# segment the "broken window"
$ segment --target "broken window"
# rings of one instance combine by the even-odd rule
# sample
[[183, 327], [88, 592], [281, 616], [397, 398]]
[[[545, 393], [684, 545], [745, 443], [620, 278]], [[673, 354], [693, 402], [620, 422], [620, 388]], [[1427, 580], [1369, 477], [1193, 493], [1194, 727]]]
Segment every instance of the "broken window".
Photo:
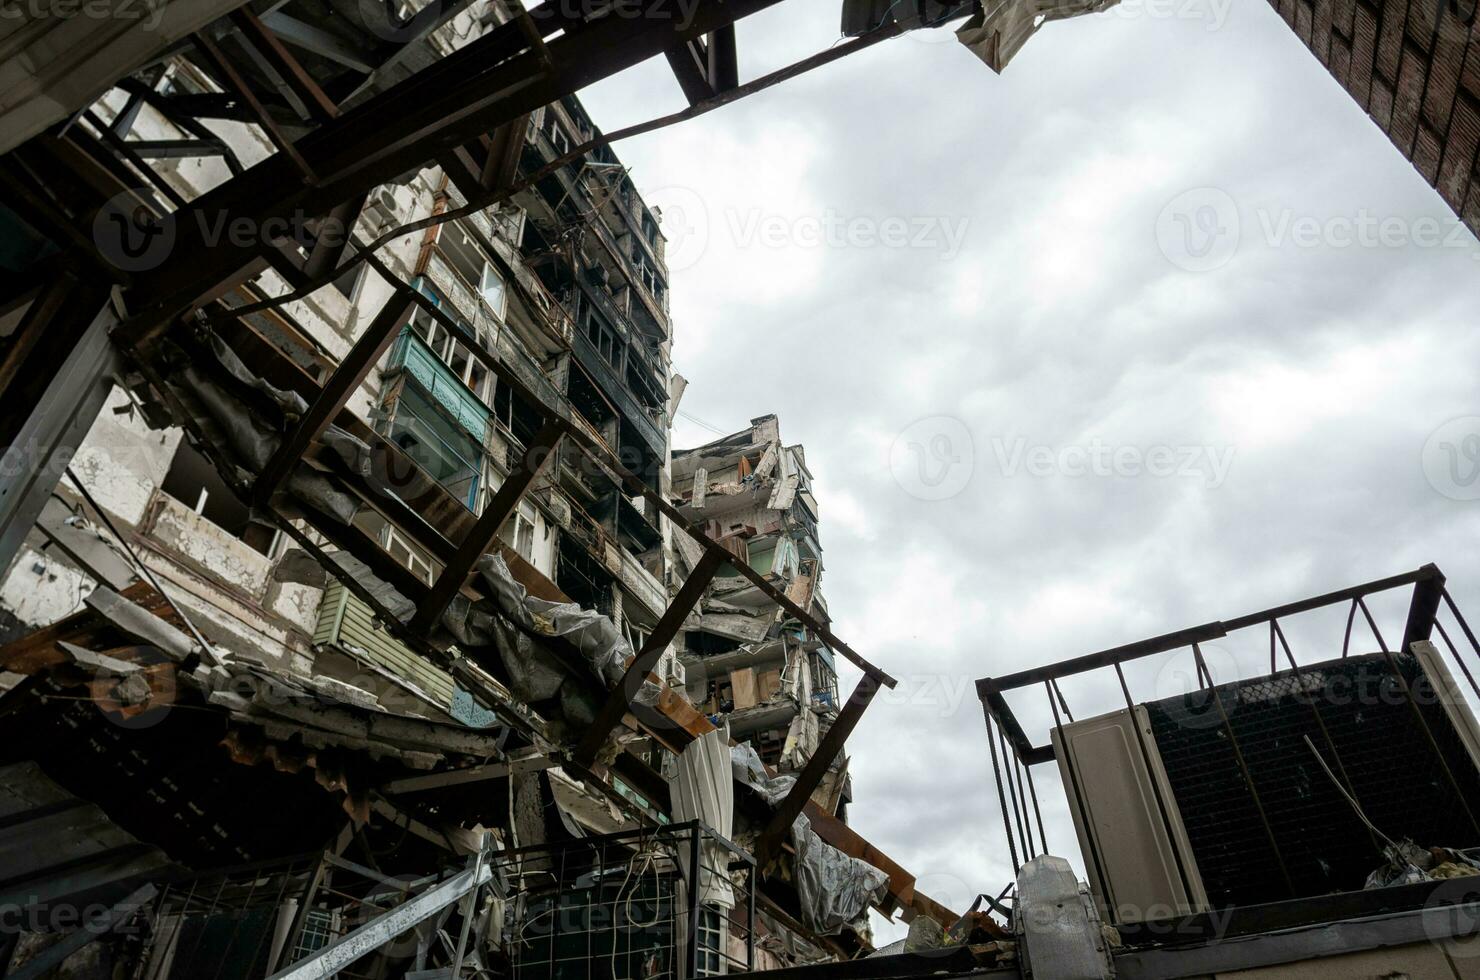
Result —
[[383, 545], [388, 554], [398, 562], [408, 568], [423, 581], [430, 585], [434, 580], [434, 569], [430, 559], [397, 531], [393, 525], [386, 523], [383, 535]]
[[368, 265], [362, 262], [351, 267], [333, 280], [331, 284], [335, 290], [352, 302], [356, 299], [358, 290], [364, 278]]
[[500, 532], [500, 538], [527, 561], [533, 561], [535, 530], [533, 508], [521, 503], [520, 508], [504, 525]]
[[387, 437], [470, 509], [476, 506], [482, 473], [482, 447], [465, 430], [448, 418], [415, 385], [407, 384], [391, 410], [393, 414], [387, 425]]

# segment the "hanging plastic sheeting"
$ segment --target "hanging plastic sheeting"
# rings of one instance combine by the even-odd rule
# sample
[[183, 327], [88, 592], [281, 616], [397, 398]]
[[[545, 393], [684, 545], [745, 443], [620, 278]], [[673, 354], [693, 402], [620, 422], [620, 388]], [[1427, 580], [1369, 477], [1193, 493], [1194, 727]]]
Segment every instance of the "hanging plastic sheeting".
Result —
[[[677, 770], [669, 782], [674, 823], [700, 820], [728, 841], [733, 836], [734, 780], [726, 757], [727, 729], [717, 729], [706, 733], [689, 744], [677, 758]], [[729, 853], [722, 845], [707, 840], [702, 844], [701, 857], [702, 868], [699, 877], [700, 903], [729, 909], [734, 907], [734, 895], [728, 875], [721, 873], [729, 863]], [[680, 860], [685, 880], [694, 881], [687, 848], [680, 848]]]
[[[850, 856], [823, 841], [812, 829], [807, 816], [801, 815], [791, 826], [796, 854], [795, 873], [804, 925], [821, 935], [835, 934], [859, 919], [870, 905], [881, 899], [889, 875], [864, 861]], [[753, 747], [747, 743], [729, 747], [733, 778], [751, 787], [774, 807], [781, 802], [795, 783], [795, 775], [770, 776]]]
[[871, 905], [882, 898], [888, 881], [888, 875], [864, 861], [850, 856], [826, 843], [814, 832], [806, 816], [799, 816], [792, 825], [793, 840], [796, 852], [795, 874], [803, 924], [822, 935], [834, 934], [860, 919]]
[[576, 647], [598, 676], [609, 686], [621, 680], [632, 651], [611, 620], [597, 612], [585, 609], [574, 603], [558, 603], [529, 596], [524, 587], [516, 581], [501, 554], [485, 554], [476, 565], [480, 576], [489, 588], [501, 612], [525, 629], [541, 635], [565, 637]]
[[766, 772], [764, 764], [753, 747], [748, 743], [730, 746], [731, 767], [733, 778], [754, 789], [773, 807], [778, 805], [787, 795], [794, 784], [796, 777], [792, 775], [771, 776]]

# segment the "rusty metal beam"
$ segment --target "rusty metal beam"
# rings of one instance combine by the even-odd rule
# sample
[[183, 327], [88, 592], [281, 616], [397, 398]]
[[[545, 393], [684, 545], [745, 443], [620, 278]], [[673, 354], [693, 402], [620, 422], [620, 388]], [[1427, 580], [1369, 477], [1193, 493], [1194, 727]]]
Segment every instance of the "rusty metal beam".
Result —
[[[580, 25], [559, 14], [559, 5], [546, 4], [530, 13], [542, 38], [565, 31], [542, 52], [532, 47], [518, 22], [504, 25], [313, 131], [277, 154], [192, 202], [192, 211], [251, 220], [256, 227], [297, 214], [322, 215], [337, 205], [531, 111], [681, 43], [772, 6], [781, 0], [701, 0], [682, 22], [668, 15], [672, 0], [640, 0], [632, 16], [600, 18]], [[182, 215], [176, 252], [185, 257], [141, 278], [133, 306], [139, 312], [124, 334], [135, 343], [146, 341], [182, 313], [206, 290], [233, 285], [250, 249], [229, 241], [205, 248], [196, 220]], [[320, 179], [305, 184], [299, 162]]]
[[880, 683], [865, 673], [836, 719], [805, 766], [785, 799], [781, 802], [757, 843], [757, 863], [762, 869], [778, 856], [794, 821], [803, 811], [807, 802], [836, 757], [840, 754], [846, 741], [879, 688]]
[[303, 273], [308, 280], [312, 281], [338, 267], [343, 260], [350, 247], [355, 225], [368, 197], [366, 192], [333, 208], [326, 217], [317, 223], [314, 243], [303, 266]]
[[518, 457], [506, 478], [423, 601], [409, 627], [414, 630], [427, 630], [435, 625], [452, 599], [462, 588], [477, 562], [495, 543], [503, 526], [515, 512], [521, 499], [554, 457], [556, 448], [563, 434], [559, 424], [547, 422]]
[[194, 35], [194, 43], [208, 65], [221, 79], [251, 110], [256, 120], [271, 141], [300, 172], [302, 177], [309, 182], [317, 182], [318, 176], [313, 168], [299, 151], [290, 137], [282, 131], [267, 109], [259, 100], [247, 81], [208, 35], [205, 29]]
[[322, 89], [275, 33], [269, 28], [247, 7], [241, 7], [231, 13], [231, 20], [256, 51], [264, 58], [285, 84], [304, 105], [311, 117], [322, 123], [339, 116], [338, 106]]
[[519, 165], [526, 137], [530, 114], [526, 113], [495, 130], [488, 143], [484, 167], [481, 174], [481, 185], [487, 191], [496, 193], [506, 190], [512, 186], [518, 175]]
[[711, 88], [717, 93], [728, 91], [739, 86], [739, 78], [736, 33], [734, 23], [719, 29], [709, 36], [707, 47], [707, 62], [708, 78]]
[[1429, 640], [1431, 635], [1445, 586], [1445, 577], [1434, 564], [1423, 567], [1434, 571], [1432, 575], [1415, 583], [1411, 597], [1400, 652], [1409, 653], [1414, 642]]
[[668, 49], [664, 53], [685, 96], [691, 105], [701, 102], [717, 94], [709, 76], [709, 53], [701, 40], [695, 39]]
[[392, 295], [320, 390], [303, 417], [288, 435], [255, 481], [253, 498], [259, 503], [266, 503], [307, 449], [341, 411], [350, 397], [397, 336], [397, 331], [408, 321], [414, 305], [409, 289], [401, 288]]
[[608, 736], [620, 723], [644, 683], [719, 569], [730, 557], [718, 551], [706, 551], [667, 608], [640, 651], [628, 666], [620, 683], [613, 689], [577, 748], [574, 757], [583, 765], [590, 766], [605, 743]]

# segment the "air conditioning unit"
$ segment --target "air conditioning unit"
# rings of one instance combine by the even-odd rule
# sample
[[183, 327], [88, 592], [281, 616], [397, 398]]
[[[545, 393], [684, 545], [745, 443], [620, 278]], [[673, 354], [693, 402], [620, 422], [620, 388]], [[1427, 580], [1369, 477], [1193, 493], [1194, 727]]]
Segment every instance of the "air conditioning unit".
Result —
[[393, 187], [381, 186], [372, 190], [361, 215], [371, 227], [372, 233], [378, 236], [396, 226], [398, 222], [400, 209]]
[[686, 671], [675, 650], [670, 647], [660, 659], [656, 672], [660, 680], [665, 687], [676, 690], [683, 690], [686, 685]]
[[1053, 745], [1092, 890], [1108, 922], [1133, 923], [1195, 912], [1363, 890], [1368, 875], [1383, 863], [1372, 834], [1335, 780], [1346, 780], [1366, 819], [1393, 840], [1409, 839], [1424, 847], [1472, 847], [1476, 841], [1462, 801], [1480, 801], [1480, 728], [1441, 656], [1428, 642], [1416, 642], [1407, 653], [1355, 655], [1209, 688], [1066, 724], [1053, 731]]

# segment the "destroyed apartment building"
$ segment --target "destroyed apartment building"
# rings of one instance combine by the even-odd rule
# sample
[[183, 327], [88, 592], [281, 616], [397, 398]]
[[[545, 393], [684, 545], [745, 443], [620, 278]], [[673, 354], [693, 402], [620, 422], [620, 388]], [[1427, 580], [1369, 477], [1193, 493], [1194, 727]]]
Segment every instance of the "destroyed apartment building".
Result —
[[[839, 711], [837, 668], [831, 652], [796, 621], [785, 616], [749, 581], [734, 572], [715, 575], [700, 605], [697, 622], [684, 633], [679, 658], [686, 671], [686, 689], [691, 700], [711, 717], [723, 716], [733, 739], [750, 741], [765, 762], [783, 773], [802, 769]], [[817, 507], [802, 445], [783, 445], [776, 416], [756, 418], [749, 429], [693, 449], [673, 451], [671, 474], [673, 493], [685, 517], [703, 526], [708, 536], [775, 582], [793, 602], [825, 624], [829, 620], [821, 590], [822, 562]], [[851, 796], [845, 756], [838, 756], [819, 787], [830, 812], [842, 814]], [[697, 565], [703, 554], [690, 538], [677, 537], [677, 561], [688, 569]]]
[[[86, 16], [0, 17], [0, 436], [0, 975], [9, 978], [387, 978], [629, 980], [765, 973], [779, 980], [928, 977], [1134, 978], [1475, 977], [1480, 897], [1480, 729], [1472, 710], [1480, 645], [1435, 567], [977, 682], [989, 739], [974, 755], [997, 795], [1012, 878], [954, 910], [918, 890], [915, 875], [856, 832], [846, 741], [890, 675], [834, 633], [824, 600], [818, 502], [802, 446], [785, 442], [775, 415], [695, 449], [670, 445], [684, 380], [674, 373], [663, 216], [646, 204], [612, 145], [692, 119], [903, 34], [967, 17], [957, 36], [996, 72], [1046, 23], [1103, 9], [1103, 1], [842, 0], [841, 32], [806, 58], [742, 83], [735, 24], [786, 0], [366, 3], [355, 0], [172, 0], [144, 19], [107, 0]], [[1470, 226], [1475, 227], [1474, 18], [1441, 5], [1276, 0], [1276, 10]], [[605, 133], [576, 98], [585, 86], [662, 57], [688, 108]], [[1203, 645], [1255, 634], [1269, 670], [1215, 678]], [[1052, 764], [1075, 840], [1048, 842], [1036, 775]], [[1148, 699], [1146, 669], [1181, 656], [1196, 690]], [[908, 924], [908, 939], [875, 950], [870, 912]], [[961, 834], [998, 834], [982, 819]]]
[[[96, 292], [44, 244], [47, 190], [12, 209], [43, 263], [24, 302], [10, 306], [4, 370], [12, 391], [88, 375], [68, 392], [79, 403], [11, 419], [10, 446], [45, 452], [37, 425], [70, 444], [15, 491], [35, 512], [3, 528], [9, 565], [0, 588], [0, 969], [16, 976], [383, 976], [636, 977], [721, 975], [845, 959], [871, 948], [868, 910], [951, 926], [958, 917], [914, 889], [912, 876], [849, 828], [845, 737], [885, 675], [831, 634], [821, 596], [816, 504], [801, 447], [782, 445], [774, 416], [713, 445], [673, 453], [668, 438], [678, 398], [661, 221], [570, 93], [375, 187], [269, 249], [196, 311], [136, 334], [116, 293]], [[227, 191], [311, 131], [482, 38], [524, 38], [531, 23], [500, 4], [477, 4], [392, 31], [311, 5], [291, 4], [215, 20], [113, 84], [65, 129], [27, 144], [12, 175], [54, 154], [80, 167], [73, 190], [94, 202], [101, 258], [137, 281], [206, 249], [206, 225], [157, 216]], [[46, 376], [40, 329], [78, 318], [69, 364]], [[866, 674], [848, 710], [839, 696], [834, 655], [852, 659]], [[374, 64], [346, 66], [337, 49], [376, 53]]]

